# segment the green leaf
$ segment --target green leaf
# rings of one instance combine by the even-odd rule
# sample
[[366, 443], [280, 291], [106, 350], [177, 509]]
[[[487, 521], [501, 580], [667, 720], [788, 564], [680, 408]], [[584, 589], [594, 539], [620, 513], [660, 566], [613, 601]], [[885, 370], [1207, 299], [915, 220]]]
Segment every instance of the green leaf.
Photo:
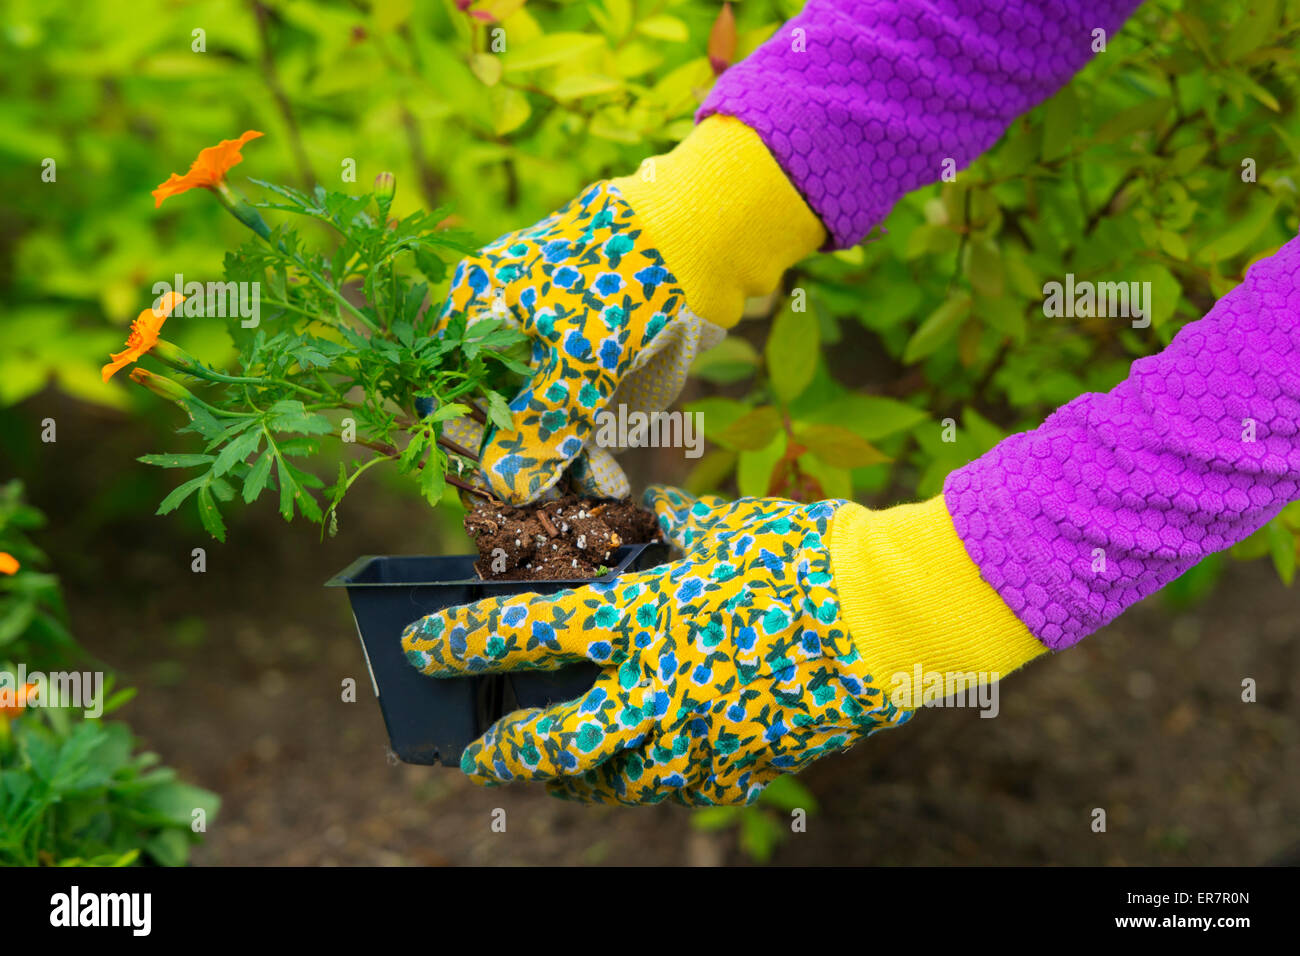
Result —
[[963, 423], [981, 453], [993, 447], [1006, 437], [1006, 433], [996, 425], [980, 414], [972, 407], [967, 406], [963, 412]]
[[205, 483], [198, 491], [197, 503], [199, 515], [204, 528], [215, 538], [223, 543], [226, 539], [225, 526], [213, 497], [210, 483]]
[[1160, 229], [1157, 233], [1157, 238], [1162, 249], [1173, 258], [1181, 261], [1188, 259], [1188, 251], [1186, 243], [1179, 234], [1167, 229]]
[[242, 496], [245, 503], [251, 503], [260, 495], [268, 480], [274, 455], [269, 448], [261, 455], [245, 477], [242, 490]]
[[434, 424], [463, 416], [469, 413], [471, 409], [468, 405], [457, 403], [449, 403], [440, 406], [424, 419], [425, 423]]
[[698, 354], [692, 366], [691, 373], [693, 377], [719, 384], [731, 384], [742, 380], [752, 375], [760, 364], [761, 359], [754, 346], [744, 339], [737, 337], [728, 337], [712, 348]]
[[434, 447], [423, 467], [420, 482], [421, 492], [431, 506], [436, 507], [440, 504], [446, 486], [445, 473], [447, 458], [440, 448]]
[[760, 794], [757, 803], [770, 805], [787, 812], [803, 808], [810, 816], [818, 811], [820, 805], [813, 793], [792, 774], [783, 774], [774, 778]]
[[909, 340], [904, 350], [903, 359], [904, 364], [913, 364], [930, 355], [943, 345], [955, 332], [970, 313], [972, 302], [969, 293], [963, 293], [948, 299], [926, 318]]
[[683, 410], [689, 414], [700, 416], [705, 435], [710, 439], [716, 441], [718, 435], [734, 422], [752, 410], [749, 406], [738, 400], [716, 396], [707, 397], [684, 404]]
[[1266, 525], [1270, 553], [1274, 566], [1283, 584], [1290, 588], [1295, 578], [1297, 561], [1297, 540], [1277, 520]]
[[747, 497], [760, 497], [768, 495], [773, 468], [785, 453], [787, 441], [787, 435], [783, 431], [777, 433], [769, 443], [761, 449], [740, 452], [737, 468], [737, 486], [741, 495]]
[[825, 424], [810, 426], [796, 431], [796, 440], [825, 463], [837, 468], [853, 469], [887, 462], [891, 459], [851, 430], [838, 425]]
[[488, 407], [486, 415], [490, 423], [502, 432], [508, 433], [514, 431], [515, 427], [513, 414], [505, 397], [492, 390], [488, 395]]
[[670, 42], [686, 42], [689, 38], [689, 31], [686, 24], [677, 17], [665, 15], [659, 15], [650, 17], [637, 23], [636, 31], [646, 36]]
[[765, 812], [755, 807], [747, 807], [742, 809], [740, 832], [740, 848], [757, 862], [767, 862], [771, 857], [777, 845], [784, 836], [785, 830]]
[[1151, 324], [1157, 328], [1172, 320], [1182, 295], [1182, 286], [1177, 277], [1164, 266], [1155, 262], [1144, 262], [1135, 269], [1134, 276], [1136, 281], [1150, 284], [1150, 292], [1147, 307]]
[[717, 492], [721, 490], [726, 480], [735, 470], [738, 460], [736, 452], [725, 450], [714, 450], [704, 455], [696, 464], [688, 475], [683, 486], [690, 494], [698, 495]]
[[795, 313], [788, 304], [775, 318], [765, 346], [765, 358], [770, 382], [778, 397], [786, 402], [792, 401], [806, 388], [813, 378], [819, 358], [820, 340], [820, 328], [814, 317], [806, 312]]
[[408, 20], [413, 12], [414, 0], [374, 0], [371, 7], [377, 31], [384, 33], [392, 30]]
[[206, 454], [164, 454], [148, 454], [139, 457], [135, 460], [146, 464], [164, 468], [177, 468], [192, 467], [214, 461], [214, 456]]
[[1049, 163], [1068, 155], [1072, 149], [1074, 137], [1079, 130], [1080, 108], [1073, 84], [1067, 84], [1050, 100], [1044, 105], [1042, 145], [1039, 158], [1045, 163]]
[[715, 441], [734, 450], [755, 451], [765, 448], [782, 429], [782, 421], [780, 413], [773, 406], [763, 406], [747, 413], [717, 433]]
[[1173, 101], [1168, 97], [1158, 97], [1146, 100], [1132, 107], [1123, 110], [1106, 121], [1092, 134], [1091, 142], [1104, 144], [1116, 142], [1139, 131], [1153, 131], [1173, 108]]
[[1220, 47], [1220, 55], [1225, 62], [1235, 62], [1264, 44], [1276, 26], [1278, 15], [1278, 0], [1251, 0], [1241, 11], [1237, 20], [1224, 37]]
[[164, 515], [173, 511], [191, 495], [200, 488], [206, 486], [209, 480], [209, 474], [205, 474], [187, 481], [176, 488], [163, 499], [156, 512], [157, 515]]
[[228, 472], [237, 464], [243, 461], [251, 454], [255, 453], [261, 442], [263, 435], [262, 429], [250, 429], [239, 436], [225, 446], [217, 457], [212, 467], [212, 474], [216, 476], [222, 475]]
[[741, 807], [727, 806], [716, 806], [697, 810], [690, 814], [690, 824], [692, 828], [707, 832], [725, 829], [736, 824], [742, 811]]
[[430, 441], [430, 436], [428, 430], [422, 430], [412, 434], [406, 446], [399, 457], [398, 462], [399, 471], [406, 473], [413, 469]]
[[267, 414], [266, 426], [273, 431], [282, 432], [298, 432], [304, 434], [329, 434], [333, 432], [333, 426], [329, 419], [319, 413], [307, 412], [302, 402], [297, 400], [281, 400], [272, 405]]
[[1215, 238], [1196, 252], [1195, 261], [1203, 264], [1230, 259], [1241, 253], [1248, 247], [1270, 222], [1276, 211], [1279, 201], [1277, 197], [1261, 193], [1257, 193], [1245, 214], [1233, 218], [1227, 227], [1214, 233]]
[[803, 422], [810, 424], [840, 424], [868, 441], [874, 441], [908, 430], [930, 418], [925, 411], [889, 397], [857, 394], [850, 394], [835, 399], [823, 405], [813, 413], [803, 415]]
[[0, 647], [12, 642], [24, 634], [38, 612], [38, 601], [30, 596], [8, 597], [3, 605], [4, 616], [0, 618]]
[[987, 238], [976, 238], [971, 241], [968, 248], [967, 269], [967, 277], [976, 294], [993, 299], [1001, 297], [1004, 287], [1004, 278], [1000, 252], [994, 241]]
[[562, 101], [615, 92], [623, 88], [623, 83], [620, 79], [596, 74], [566, 76], [557, 81], [551, 88], [551, 92], [557, 99]]
[[486, 86], [495, 86], [501, 79], [503, 69], [501, 57], [495, 54], [479, 52], [471, 55], [469, 63], [471, 72]]
[[295, 487], [292, 477], [287, 468], [287, 464], [283, 458], [277, 457], [277, 469], [280, 493], [279, 510], [282, 517], [287, 521], [291, 521], [294, 513], [293, 503]]
[[544, 35], [522, 44], [506, 53], [504, 67], [506, 73], [525, 72], [577, 61], [604, 45], [603, 37], [593, 34], [570, 32], [557, 32]]
[[[493, 89], [491, 100], [491, 111], [493, 130], [498, 136], [506, 136], [523, 126], [531, 116], [532, 110], [528, 99], [519, 91], [510, 87], [500, 86]], [[421, 268], [432, 281], [441, 281], [442, 276], [430, 275], [429, 271]]]
[[1281, 112], [1282, 107], [1275, 95], [1248, 75], [1244, 73], [1227, 73], [1224, 78], [1229, 88], [1242, 91], [1274, 112]]

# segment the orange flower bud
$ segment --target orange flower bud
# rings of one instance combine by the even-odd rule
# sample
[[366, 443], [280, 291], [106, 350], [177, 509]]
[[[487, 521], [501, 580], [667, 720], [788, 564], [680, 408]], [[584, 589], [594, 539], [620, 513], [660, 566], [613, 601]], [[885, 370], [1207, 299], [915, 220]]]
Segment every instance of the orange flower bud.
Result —
[[177, 383], [167, 378], [137, 367], [131, 371], [130, 378], [138, 384], [142, 385], [159, 396], [182, 404], [195, 397], [189, 390]]

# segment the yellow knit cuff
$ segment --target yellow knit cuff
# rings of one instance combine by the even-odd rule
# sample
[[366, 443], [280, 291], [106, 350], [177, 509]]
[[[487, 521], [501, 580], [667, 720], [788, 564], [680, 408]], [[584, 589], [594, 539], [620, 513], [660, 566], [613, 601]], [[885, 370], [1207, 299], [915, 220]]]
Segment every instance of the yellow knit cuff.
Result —
[[883, 689], [917, 687], [916, 680], [924, 674], [925, 701], [946, 695], [929, 693], [932, 675], [941, 675], [949, 687], [955, 675], [977, 675], [978, 684], [990, 683], [1047, 651], [980, 575], [954, 528], [942, 496], [925, 501], [874, 512], [856, 504], [844, 505], [833, 518], [828, 541], [835, 584], [848, 630], [876, 683]]
[[727, 328], [739, 321], [746, 297], [766, 295], [776, 288], [785, 270], [825, 242], [825, 230], [756, 133], [733, 117], [717, 115], [705, 119], [671, 152], [645, 161], [636, 174], [612, 180], [639, 217], [651, 243], [663, 255], [666, 265], [682, 285], [688, 306], [700, 317]]

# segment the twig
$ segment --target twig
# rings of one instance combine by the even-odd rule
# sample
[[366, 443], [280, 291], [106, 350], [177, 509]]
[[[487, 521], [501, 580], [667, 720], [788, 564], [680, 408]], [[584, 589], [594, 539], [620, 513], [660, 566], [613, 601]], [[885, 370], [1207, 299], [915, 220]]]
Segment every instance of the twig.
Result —
[[[1083, 234], [1088, 237], [1107, 214], [1112, 206], [1119, 198], [1125, 189], [1139, 177], [1138, 171], [1129, 171], [1118, 183], [1107, 198], [1087, 219]], [[1174, 135], [1190, 121], [1200, 118], [1204, 112], [1203, 108], [1188, 115], [1178, 116], [1175, 121], [1158, 140], [1154, 155], [1163, 158], [1164, 152]]]
[[453, 440], [444, 436], [438, 436], [437, 443], [449, 451], [476, 463], [479, 463], [479, 456]]
[[285, 123], [296, 163], [305, 186], [310, 190], [317, 184], [302, 142], [300, 131], [289, 99], [280, 81], [274, 62], [268, 28], [269, 9], [257, 0], [252, 0], [251, 5], [256, 19], [260, 43], [260, 65], [267, 86], [270, 90]]
[[[490, 492], [477, 488], [457, 477], [448, 473], [444, 477], [448, 483], [468, 493], [476, 495], [496, 506], [501, 504]], [[389, 444], [368, 439], [358, 439], [356, 443], [394, 458], [400, 454], [397, 448]], [[464, 455], [477, 462], [477, 456], [471, 456], [460, 446], [448, 439], [446, 440], [439, 438], [439, 444], [449, 444], [455, 453]], [[423, 468], [428, 459], [417, 464], [417, 468]]]
[[445, 478], [447, 482], [465, 492], [481, 497], [489, 503], [495, 506], [499, 506], [500, 502], [489, 492], [475, 487], [461, 479], [450, 474], [446, 474]]

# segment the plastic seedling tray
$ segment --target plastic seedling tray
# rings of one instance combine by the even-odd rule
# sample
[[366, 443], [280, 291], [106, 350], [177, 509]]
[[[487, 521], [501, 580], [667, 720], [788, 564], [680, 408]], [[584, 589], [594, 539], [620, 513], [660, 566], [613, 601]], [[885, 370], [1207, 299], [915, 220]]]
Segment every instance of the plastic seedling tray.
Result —
[[520, 707], [539, 707], [580, 696], [592, 687], [599, 672], [594, 664], [579, 664], [552, 671], [535, 671], [445, 679], [423, 676], [404, 658], [399, 639], [406, 626], [427, 614], [486, 598], [531, 593], [547, 594], [600, 581], [607, 582], [629, 572], [651, 568], [668, 558], [669, 545], [657, 543], [624, 545], [615, 552], [611, 573], [597, 579], [540, 581], [483, 581], [474, 570], [475, 556], [361, 556], [326, 583], [327, 587], [345, 587], [394, 753], [405, 763], [457, 766], [464, 748], [488, 729], [500, 717]]

